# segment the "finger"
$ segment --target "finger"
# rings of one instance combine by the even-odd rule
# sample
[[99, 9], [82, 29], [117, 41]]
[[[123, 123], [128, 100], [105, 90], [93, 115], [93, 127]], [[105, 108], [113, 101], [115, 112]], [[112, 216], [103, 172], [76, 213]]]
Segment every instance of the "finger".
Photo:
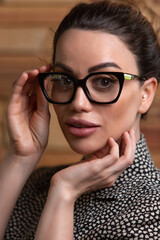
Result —
[[39, 72], [37, 69], [33, 69], [35, 70], [25, 72], [28, 74], [28, 79], [25, 84], [23, 88], [23, 95], [30, 96], [32, 93], [37, 81], [37, 77]]
[[28, 75], [27, 72], [23, 72], [17, 80], [13, 83], [12, 92], [10, 99], [10, 103], [18, 103], [20, 96], [22, 96], [23, 92], [23, 88], [25, 84], [28, 79]]
[[118, 176], [121, 175], [122, 171], [123, 173], [127, 167], [129, 167], [133, 160], [134, 159], [122, 158], [124, 159], [120, 159], [110, 166], [110, 170], [109, 168], [108, 171], [110, 174], [111, 175], [118, 174]]
[[133, 144], [133, 141], [135, 141], [134, 132], [130, 133], [132, 134], [132, 138], [131, 136], [128, 132], [124, 132], [123, 135], [123, 140], [125, 144], [124, 154], [123, 154], [115, 164], [113, 164], [112, 169], [109, 170], [112, 172], [118, 172], [123, 171], [130, 165], [131, 165], [134, 159], [135, 151], [135, 146], [134, 148], [135, 142]]
[[28, 76], [27, 72], [23, 72], [13, 83], [12, 88], [12, 94], [21, 94], [22, 92], [22, 90], [28, 78]]
[[29, 101], [30, 105], [34, 106], [34, 109], [36, 109], [38, 114], [45, 118], [49, 119], [49, 110], [48, 103], [45, 98], [43, 94], [39, 85], [38, 77], [38, 73], [42, 73], [50, 71], [51, 67], [51, 65], [46, 65], [42, 66], [38, 69], [37, 69], [30, 71], [26, 71], [26, 72], [28, 75], [28, 79], [25, 84], [23, 88], [23, 95], [29, 97]]
[[119, 146], [116, 142], [111, 136], [108, 140], [108, 143], [110, 147], [110, 155], [115, 156], [117, 158], [119, 158]]
[[41, 73], [50, 71], [51, 67], [51, 65], [46, 65], [42, 66], [38, 69], [37, 69], [30, 71], [26, 71], [26, 72], [28, 75], [28, 79], [24, 86], [23, 90], [23, 94], [27, 96], [29, 96], [33, 98], [35, 98], [36, 97], [39, 90], [38, 73], [41, 72]]
[[134, 142], [135, 142], [134, 131], [131, 131], [130, 134], [128, 132], [124, 132], [123, 136], [122, 136], [125, 147], [124, 150], [124, 155], [120, 157], [119, 156], [119, 147], [117, 143], [115, 142], [113, 138], [110, 138], [109, 143], [111, 147], [111, 151], [110, 152], [111, 156], [114, 156], [117, 160], [108, 166], [104, 171], [104, 176], [106, 176], [106, 182], [108, 185], [106, 186], [112, 186], [115, 182], [116, 180], [122, 173], [132, 162], [134, 154], [134, 147], [133, 149], [134, 144], [131, 143]]
[[[125, 141], [127, 132], [124, 132], [122, 136], [122, 140], [120, 146], [120, 152], [121, 154], [119, 155], [123, 155], [125, 151], [126, 145]], [[130, 137], [132, 144], [133, 150], [135, 150], [136, 146], [136, 140], [135, 133], [133, 129], [131, 129], [128, 133]]]
[[113, 138], [109, 138], [106, 145], [105, 144], [104, 148], [101, 149], [96, 152], [90, 156], [92, 158], [90, 158], [91, 160], [99, 158], [102, 158], [109, 154], [114, 155], [112, 156], [118, 157], [119, 155], [119, 149], [118, 145], [114, 140]]
[[[105, 170], [103, 171], [105, 172], [101, 174], [103, 175], [107, 178], [113, 174], [117, 173], [117, 168], [115, 167], [117, 163], [119, 160], [119, 146], [117, 142], [111, 137], [108, 139], [108, 145], [110, 148], [109, 154], [103, 158], [101, 159], [103, 160], [102, 163], [103, 163], [100, 170], [101, 171]], [[119, 169], [118, 171], [120, 171]]]
[[89, 166], [89, 170], [96, 179], [99, 175], [104, 175], [103, 173], [106, 169], [106, 173], [105, 177], [107, 177], [108, 173], [112, 172], [112, 168], [111, 170], [107, 170], [116, 163], [118, 159], [115, 157], [111, 155], [108, 155], [103, 158], [101, 159], [96, 159], [88, 162]]
[[51, 68], [52, 68], [51, 64], [46, 65], [42, 66], [38, 69], [40, 73], [46, 72], [50, 72]]
[[32, 70], [33, 71], [26, 71], [26, 72], [28, 75], [28, 80], [25, 85], [24, 88], [23, 93], [28, 96], [29, 95], [37, 95], [38, 83], [37, 85], [38, 81], [38, 73], [42, 73], [50, 71], [51, 67], [51, 65], [49, 64], [47, 65], [41, 66], [40, 68]]
[[[114, 164], [119, 158], [119, 149], [118, 145], [113, 138], [109, 138], [107, 144], [108, 142], [107, 146], [102, 149], [98, 152], [96, 154], [92, 155], [85, 159], [86, 162], [90, 161], [90, 170], [95, 173], [95, 175], [107, 168]], [[99, 157], [103, 155], [103, 157]], [[109, 151], [108, 150], [109, 148]], [[107, 154], [106, 152], [107, 151]], [[109, 155], [108, 153], [109, 152]]]
[[[38, 74], [37, 74], [34, 79], [34, 81], [32, 80], [33, 81], [28, 81], [28, 94], [37, 96], [37, 94], [39, 87]], [[50, 71], [51, 67], [51, 65], [43, 65], [45, 66], [41, 66], [38, 70], [37, 68], [38, 72], [38, 73], [42, 73]], [[30, 88], [29, 86], [30, 83]]]
[[[42, 72], [50, 71], [51, 67], [51, 65], [46, 65], [42, 66], [38, 69], [28, 70], [24, 72], [25, 75], [25, 72], [28, 76], [28, 78], [26, 82], [24, 83], [23, 84], [23, 94], [29, 96], [27, 95], [31, 94], [31, 90], [33, 93], [34, 88], [34, 84], [36, 86], [36, 82], [38, 81], [37, 77], [39, 72], [44, 73]], [[17, 85], [19, 82], [20, 81], [16, 81], [14, 85]], [[36, 87], [35, 89], [34, 94], [36, 91]]]
[[134, 131], [131, 130], [130, 132], [124, 132], [123, 136], [124, 144], [125, 142], [124, 156], [128, 157], [126, 158], [131, 158], [133, 157], [135, 153], [136, 143]]

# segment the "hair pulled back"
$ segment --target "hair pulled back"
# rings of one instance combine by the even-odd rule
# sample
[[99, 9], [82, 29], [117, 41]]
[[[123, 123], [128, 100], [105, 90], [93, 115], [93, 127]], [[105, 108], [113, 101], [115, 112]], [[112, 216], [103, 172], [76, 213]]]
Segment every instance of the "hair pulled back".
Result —
[[75, 6], [68, 14], [63, 20], [60, 24], [55, 34], [54, 39], [53, 48], [54, 46], [53, 64], [54, 64], [57, 42], [61, 35], [66, 31], [73, 28], [85, 30], [100, 31], [115, 35], [119, 37], [127, 46], [130, 51], [135, 55], [139, 72], [139, 75], [147, 79], [152, 76], [156, 78], [159, 83], [160, 79], [160, 46], [158, 42], [158, 39], [154, 31], [152, 26], [146, 18], [142, 15], [140, 11], [131, 4], [126, 4], [122, 2], [107, 0], [101, 1], [96, 1], [92, 3], [81, 3]]

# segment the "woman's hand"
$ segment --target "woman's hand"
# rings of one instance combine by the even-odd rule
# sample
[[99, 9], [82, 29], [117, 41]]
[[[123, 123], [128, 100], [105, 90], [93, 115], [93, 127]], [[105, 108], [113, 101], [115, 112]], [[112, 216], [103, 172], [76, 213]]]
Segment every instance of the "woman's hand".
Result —
[[46, 72], [50, 71], [50, 65], [44, 66], [40, 68], [24, 72], [18, 79], [14, 84], [11, 97], [8, 108], [7, 115], [8, 124], [10, 139], [10, 148], [13, 154], [18, 156], [25, 157], [31, 156], [35, 154], [41, 154], [44, 150], [46, 146], [48, 138], [49, 128], [49, 124], [50, 116], [48, 108], [48, 104], [42, 93], [39, 85], [37, 76], [39, 72]]
[[56, 240], [63, 239], [73, 239], [73, 223], [74, 203], [79, 196], [88, 191], [99, 189], [105, 187], [109, 187], [113, 185], [119, 176], [132, 162], [134, 158], [135, 149], [136, 143], [134, 132], [132, 129], [128, 134], [128, 132], [124, 132], [121, 147], [115, 142], [113, 138], [109, 138], [108, 141], [107, 146], [88, 158], [76, 164], [62, 170], [58, 172], [52, 177], [51, 184], [48, 195], [46, 203], [38, 226], [35, 239], [37, 240], [46, 239], [52, 239]]
[[7, 224], [16, 202], [21, 192], [23, 187], [27, 180], [30, 174], [33, 170], [46, 146], [48, 138], [50, 114], [49, 113], [48, 104], [43, 95], [39, 86], [37, 76], [39, 72], [45, 72], [50, 71], [50, 66], [44, 66], [38, 69], [28, 71], [23, 73], [14, 84], [11, 97], [9, 104], [7, 113], [7, 117], [10, 139], [10, 143], [9, 148], [0, 166], [0, 193], [1, 197], [0, 206], [0, 239], [3, 239]]
[[124, 132], [122, 138], [123, 144], [123, 150], [119, 148], [119, 145], [115, 142], [113, 138], [109, 138], [106, 148], [102, 149], [91, 156], [87, 159], [69, 167], [55, 174], [52, 179], [51, 184], [51, 188], [56, 189], [57, 193], [62, 193], [62, 195], [68, 197], [71, 201], [75, 201], [79, 196], [88, 191], [99, 189], [105, 187], [111, 187], [124, 170], [131, 164], [134, 158], [136, 143], [135, 135], [133, 129], [129, 132]]

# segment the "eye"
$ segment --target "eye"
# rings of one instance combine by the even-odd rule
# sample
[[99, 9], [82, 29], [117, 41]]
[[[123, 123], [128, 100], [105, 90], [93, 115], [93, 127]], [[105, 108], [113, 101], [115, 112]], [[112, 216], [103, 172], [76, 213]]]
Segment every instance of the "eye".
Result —
[[118, 83], [118, 79], [114, 76], [106, 75], [107, 76], [102, 75], [104, 76], [96, 76], [96, 77], [92, 79], [92, 86], [95, 88], [107, 89], [113, 86], [113, 85]]
[[98, 79], [97, 78], [97, 83], [99, 87], [108, 87], [109, 86], [111, 82], [109, 78], [105, 77], [103, 77]]
[[65, 86], [73, 85], [72, 84], [71, 78], [70, 80], [68, 77], [67, 77], [62, 77], [60, 81], [58, 82], [61, 84]]
[[53, 84], [60, 88], [68, 88], [73, 86], [73, 82], [68, 76], [64, 76], [59, 74], [56, 74], [51, 77], [52, 84]]

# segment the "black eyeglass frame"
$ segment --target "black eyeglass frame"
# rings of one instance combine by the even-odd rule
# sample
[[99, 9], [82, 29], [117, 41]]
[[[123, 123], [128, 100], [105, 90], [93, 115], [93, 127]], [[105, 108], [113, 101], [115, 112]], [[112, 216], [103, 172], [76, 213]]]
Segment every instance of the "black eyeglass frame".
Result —
[[[143, 81], [145, 80], [141, 77], [140, 76], [128, 73], [118, 72], [95, 72], [88, 74], [85, 78], [81, 79], [77, 79], [70, 75], [70, 74], [59, 72], [51, 72], [47, 73], [39, 73], [38, 76], [39, 83], [42, 91], [44, 95], [49, 103], [58, 104], [67, 104], [72, 102], [76, 93], [77, 88], [80, 87], [82, 88], [85, 94], [89, 100], [90, 101], [93, 103], [100, 104], [112, 104], [118, 101], [119, 98], [122, 91], [123, 85], [125, 80], [132, 80], [136, 78], [138, 80]], [[116, 98], [113, 100], [109, 102], [100, 102], [96, 101], [91, 97], [87, 87], [86, 84], [87, 79], [95, 75], [99, 75], [100, 74], [110, 74], [116, 76], [119, 82], [120, 88], [119, 87], [119, 92]], [[57, 102], [51, 99], [48, 95], [45, 89], [44, 82], [47, 77], [54, 74], [61, 75], [68, 77], [69, 77], [70, 80], [72, 80], [74, 86], [74, 90], [71, 99], [66, 102]], [[126, 79], [125, 77], [126, 74]]]

